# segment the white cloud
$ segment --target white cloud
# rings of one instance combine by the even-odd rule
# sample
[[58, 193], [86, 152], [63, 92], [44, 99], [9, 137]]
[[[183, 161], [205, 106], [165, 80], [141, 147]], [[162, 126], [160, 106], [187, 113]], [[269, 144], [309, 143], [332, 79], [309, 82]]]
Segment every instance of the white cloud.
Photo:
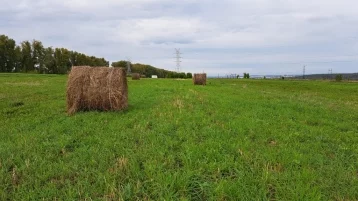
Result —
[[43, 41], [46, 46], [62, 46], [78, 51], [103, 57], [112, 61], [131, 57], [134, 62], [148, 63], [163, 68], [173, 70], [175, 65], [173, 57], [174, 48], [179, 47], [183, 50], [183, 70], [195, 72], [205, 70], [211, 73], [226, 73], [234, 71], [249, 71], [255, 73], [266, 73], [299, 72], [302, 64], [282, 64], [286, 63], [298, 63], [317, 62], [310, 65], [315, 72], [326, 71], [325, 66], [333, 67], [345, 72], [357, 71], [353, 66], [358, 63], [317, 63], [327, 61], [350, 60], [358, 60], [358, 26], [358, 14], [356, 10], [358, 2], [353, 0], [318, 0], [314, 1], [304, 0], [225, 0], [221, 1], [187, 0], [175, 2], [168, 0], [110, 0], [104, 1], [86, 0], [41, 0], [37, 1], [23, 0], [1, 2], [0, 14], [4, 17], [0, 20], [0, 32], [8, 35], [18, 41], [36, 39]]

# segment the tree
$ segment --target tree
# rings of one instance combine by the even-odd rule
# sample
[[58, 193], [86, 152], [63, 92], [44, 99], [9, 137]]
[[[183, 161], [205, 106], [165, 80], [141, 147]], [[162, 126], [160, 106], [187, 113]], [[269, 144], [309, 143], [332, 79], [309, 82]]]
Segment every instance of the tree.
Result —
[[74, 51], [71, 51], [70, 53], [70, 57], [71, 65], [74, 66], [78, 66], [78, 57], [77, 59], [78, 55], [78, 52]]
[[246, 79], [249, 79], [250, 77], [249, 73], [244, 73], [244, 77], [242, 78]]
[[72, 66], [70, 58], [70, 51], [64, 48], [55, 48], [54, 54], [54, 58], [56, 66], [56, 71], [55, 73], [61, 74], [65, 74], [70, 70]]
[[0, 72], [12, 72], [14, 69], [15, 65], [17, 61], [16, 56], [16, 44], [14, 40], [4, 35], [0, 35]]
[[11, 39], [4, 35], [0, 35], [0, 72], [33, 72], [37, 71], [39, 73], [66, 73], [70, 70], [73, 65], [94, 66], [109, 66], [109, 62], [103, 58], [99, 58], [92, 56], [88, 56], [84, 54], [76, 52], [63, 48], [57, 48], [53, 49], [52, 47], [45, 48], [40, 40], [34, 40], [30, 43], [29, 41], [22, 41], [18, 47], [15, 41]]
[[118, 67], [127, 68], [127, 61], [123, 60], [119, 60], [121, 61], [113, 62], [112, 62], [111, 66], [114, 67]]
[[44, 73], [44, 67], [45, 53], [45, 49], [41, 42], [36, 40], [33, 40], [32, 45], [32, 55], [33, 65], [36, 70], [40, 73]]
[[8, 37], [4, 35], [0, 35], [0, 72], [6, 72], [6, 55], [5, 57], [7, 49], [6, 47], [6, 43], [8, 39]]
[[14, 54], [15, 54], [14, 58], [15, 58], [14, 68], [14, 72], [20, 72], [22, 67], [22, 63], [21, 62], [22, 58], [22, 54], [21, 49], [19, 46], [16, 46]]
[[192, 73], [188, 72], [186, 75], [187, 78], [191, 79], [192, 77]]
[[45, 52], [44, 59], [44, 72], [51, 73], [57, 73], [56, 65], [54, 55], [54, 51], [52, 47], [49, 47], [45, 49], [44, 54]]
[[178, 76], [179, 78], [184, 79], [186, 78], [186, 74], [183, 72], [184, 73], [179, 73]]
[[23, 41], [21, 44], [21, 59], [22, 69], [21, 69], [23, 72], [34, 71], [34, 67], [32, 55], [32, 47], [30, 42], [28, 41]]
[[343, 80], [343, 76], [341, 74], [337, 74], [339, 75], [336, 75], [335, 79], [338, 83], [339, 82]]

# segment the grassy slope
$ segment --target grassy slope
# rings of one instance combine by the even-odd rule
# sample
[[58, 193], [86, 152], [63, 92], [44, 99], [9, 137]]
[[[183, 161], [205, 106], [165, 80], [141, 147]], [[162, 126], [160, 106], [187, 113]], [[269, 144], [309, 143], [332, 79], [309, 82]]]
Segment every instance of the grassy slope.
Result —
[[59, 198], [63, 200], [84, 199], [166, 199], [212, 200], [227, 199], [256, 200], [274, 199], [283, 200], [323, 200], [358, 199], [358, 83], [342, 83], [311, 81], [255, 80], [209, 80], [207, 86], [192, 86], [191, 81], [152, 79], [136, 81], [129, 80], [129, 109], [124, 112], [85, 112], [68, 117], [65, 112], [65, 98], [66, 76], [10, 74], [0, 74], [0, 200], [13, 199], [35, 200]]

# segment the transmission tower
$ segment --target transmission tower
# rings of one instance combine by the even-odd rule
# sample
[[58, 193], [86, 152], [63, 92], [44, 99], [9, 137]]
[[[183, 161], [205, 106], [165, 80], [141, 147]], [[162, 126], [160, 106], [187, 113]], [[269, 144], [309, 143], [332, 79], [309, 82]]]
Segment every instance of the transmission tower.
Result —
[[179, 72], [181, 71], [180, 66], [181, 68], [181, 57], [182, 59], [181, 55], [182, 53], [180, 51], [180, 47], [179, 49], [175, 48], [176, 59], [175, 63], [176, 61], [176, 72], [180, 73]]
[[126, 62], [127, 68], [127, 74], [131, 74], [131, 66], [130, 68], [131, 64], [130, 66], [131, 62], [130, 58], [127, 58]]
[[305, 74], [306, 66], [304, 64], [303, 69], [303, 79], [305, 79]]
[[332, 76], [332, 74], [333, 70], [331, 69], [328, 70], [328, 71], [330, 75], [330, 79], [334, 78]]

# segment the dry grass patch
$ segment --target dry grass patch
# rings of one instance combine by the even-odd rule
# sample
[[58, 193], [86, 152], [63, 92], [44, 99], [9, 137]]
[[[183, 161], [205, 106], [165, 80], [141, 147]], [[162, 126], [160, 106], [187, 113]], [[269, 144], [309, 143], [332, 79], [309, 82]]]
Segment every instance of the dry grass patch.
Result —
[[4, 84], [8, 85], [17, 86], [39, 86], [43, 84], [39, 82], [5, 82]]
[[179, 108], [180, 109], [184, 107], [184, 104], [182, 99], [176, 98], [175, 99], [173, 102], [174, 107]]

